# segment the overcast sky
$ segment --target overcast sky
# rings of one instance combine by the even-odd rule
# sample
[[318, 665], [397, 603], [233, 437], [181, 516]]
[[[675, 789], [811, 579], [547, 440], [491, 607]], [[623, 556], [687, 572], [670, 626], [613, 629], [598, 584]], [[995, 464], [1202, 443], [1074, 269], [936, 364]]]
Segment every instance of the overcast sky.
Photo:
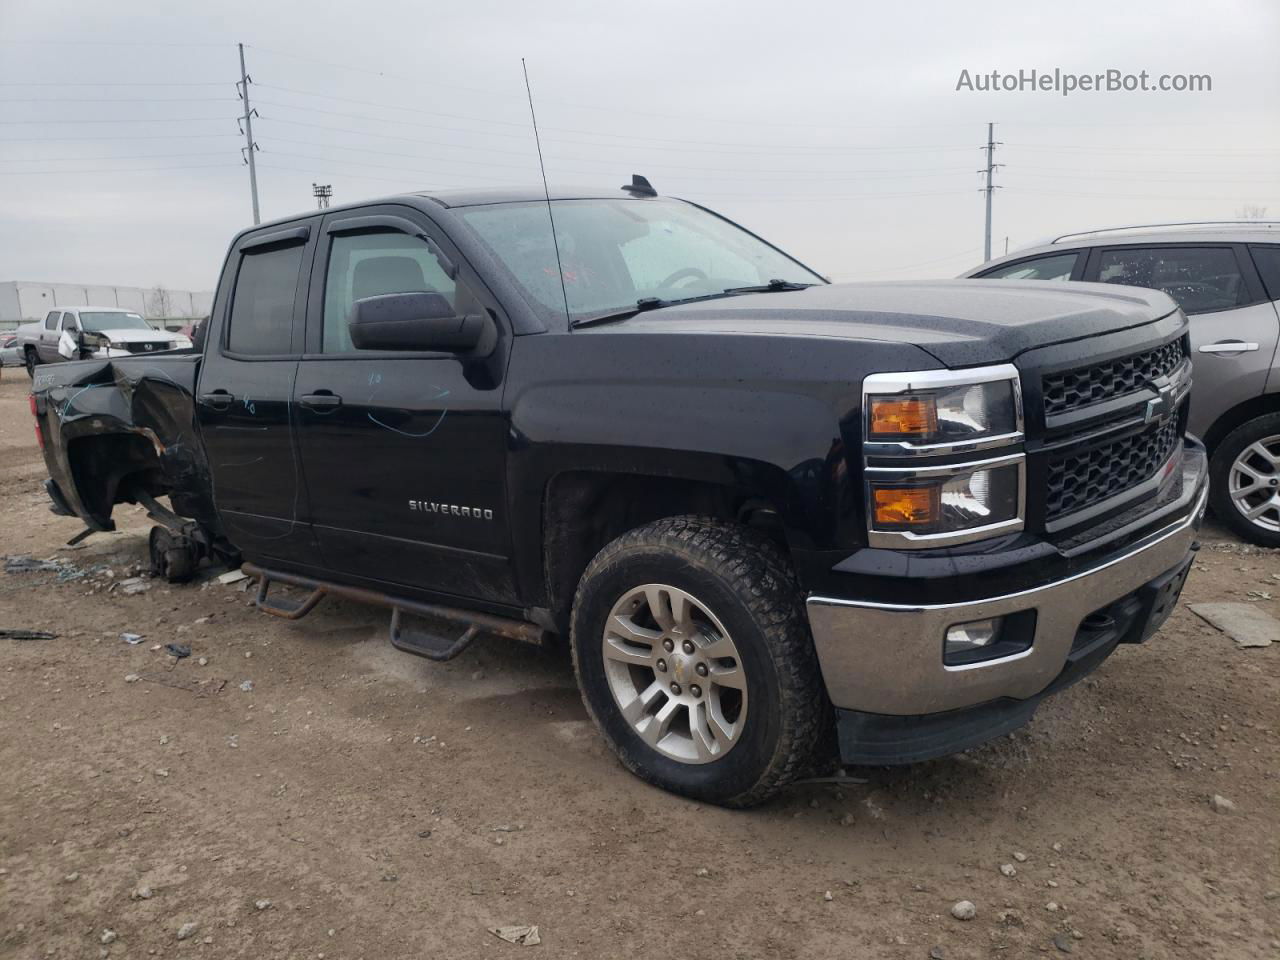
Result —
[[[983, 198], [978, 191], [987, 121], [997, 123], [996, 254], [1059, 232], [1121, 223], [1232, 217], [1251, 204], [1280, 219], [1280, 4], [1274, 0], [903, 3], [650, 0], [624, 3], [380, 0], [342, 3], [222, 0], [206, 4], [0, 0], [0, 281], [12, 279], [211, 289], [229, 238], [252, 221], [247, 171], [240, 163], [237, 41], [247, 44], [263, 220], [311, 208], [311, 182], [332, 183], [335, 204], [413, 189], [535, 182], [539, 176], [519, 63], [527, 57], [551, 182], [614, 187], [640, 171], [663, 193], [693, 198], [729, 214], [838, 280], [952, 276], [982, 259]], [[956, 92], [960, 73], [1042, 71], [1210, 74], [1211, 93]]]

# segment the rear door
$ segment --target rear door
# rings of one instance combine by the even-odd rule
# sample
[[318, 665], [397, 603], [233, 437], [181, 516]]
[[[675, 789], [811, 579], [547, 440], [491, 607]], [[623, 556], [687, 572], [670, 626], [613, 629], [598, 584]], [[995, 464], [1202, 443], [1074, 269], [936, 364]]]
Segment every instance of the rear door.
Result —
[[301, 351], [307, 283], [320, 217], [245, 235], [232, 249], [219, 284], [197, 391], [198, 418], [211, 472], [214, 502], [230, 539], [250, 561], [315, 564], [315, 541], [306, 516], [305, 490], [297, 457], [292, 391]]
[[[327, 216], [314, 264], [308, 310], [307, 351], [300, 366], [295, 392], [301, 455], [316, 533], [326, 565], [344, 575], [446, 595], [510, 604], [515, 598], [505, 493], [506, 419], [501, 406], [505, 348], [511, 329], [497, 302], [433, 223], [416, 209], [389, 205]], [[452, 354], [355, 350], [348, 335], [347, 320], [352, 301], [381, 294], [434, 290], [448, 298], [459, 315], [490, 311], [502, 331], [498, 349], [489, 361], [465, 360]], [[428, 237], [460, 271], [453, 277], [424, 237]]]
[[1160, 289], [1171, 296], [1190, 318], [1190, 337], [1194, 366], [1194, 388], [1189, 426], [1191, 432], [1202, 436], [1221, 413], [1264, 392], [1280, 335], [1276, 309], [1269, 303], [1243, 245], [1226, 243], [1139, 244], [1095, 247], [1083, 279]]

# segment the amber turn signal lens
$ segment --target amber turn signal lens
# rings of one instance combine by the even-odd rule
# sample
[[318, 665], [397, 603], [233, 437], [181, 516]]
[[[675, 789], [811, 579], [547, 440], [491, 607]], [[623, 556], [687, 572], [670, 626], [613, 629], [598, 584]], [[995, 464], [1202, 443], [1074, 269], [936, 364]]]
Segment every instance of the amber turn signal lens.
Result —
[[924, 438], [934, 435], [937, 430], [937, 416], [934, 398], [929, 396], [871, 398], [871, 403], [869, 435], [873, 437], [909, 437]]
[[873, 491], [875, 523], [879, 527], [928, 526], [938, 519], [940, 511], [939, 487], [924, 487], [894, 488], [875, 487]]

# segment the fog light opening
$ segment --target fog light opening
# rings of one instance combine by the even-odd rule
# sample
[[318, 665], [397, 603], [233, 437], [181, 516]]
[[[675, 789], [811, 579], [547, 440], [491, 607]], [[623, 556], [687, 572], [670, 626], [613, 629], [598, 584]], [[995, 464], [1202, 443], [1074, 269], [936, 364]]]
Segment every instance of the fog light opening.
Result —
[[1003, 617], [996, 617], [952, 625], [946, 631], [944, 647], [944, 661], [948, 663], [959, 663], [981, 658], [982, 653], [996, 644], [1000, 636]]

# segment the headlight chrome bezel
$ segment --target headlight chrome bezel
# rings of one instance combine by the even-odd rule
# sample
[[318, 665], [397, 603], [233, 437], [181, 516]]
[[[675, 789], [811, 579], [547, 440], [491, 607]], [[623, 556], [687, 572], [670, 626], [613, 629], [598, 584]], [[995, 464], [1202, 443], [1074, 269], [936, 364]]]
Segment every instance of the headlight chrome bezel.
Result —
[[[863, 405], [864, 501], [866, 505], [868, 541], [870, 546], [893, 548], [925, 548], [962, 544], [1022, 530], [1025, 524], [1026, 483], [1025, 458], [1021, 446], [1025, 438], [1020, 374], [1012, 363], [979, 368], [876, 374], [864, 378]], [[1005, 515], [996, 521], [954, 529], [922, 531], [876, 526], [875, 491], [887, 486], [925, 488], [979, 472], [1016, 470], [1017, 482], [1015, 515]], [[914, 395], [938, 395], [952, 390], [1008, 382], [1012, 412], [998, 431], [970, 439], [917, 442], [907, 439], [872, 439], [872, 401], [895, 397], [907, 399]], [[940, 464], [917, 462], [922, 458], [939, 458], [984, 451], [982, 458]], [[939, 522], [943, 521], [946, 510], [940, 510]]]

